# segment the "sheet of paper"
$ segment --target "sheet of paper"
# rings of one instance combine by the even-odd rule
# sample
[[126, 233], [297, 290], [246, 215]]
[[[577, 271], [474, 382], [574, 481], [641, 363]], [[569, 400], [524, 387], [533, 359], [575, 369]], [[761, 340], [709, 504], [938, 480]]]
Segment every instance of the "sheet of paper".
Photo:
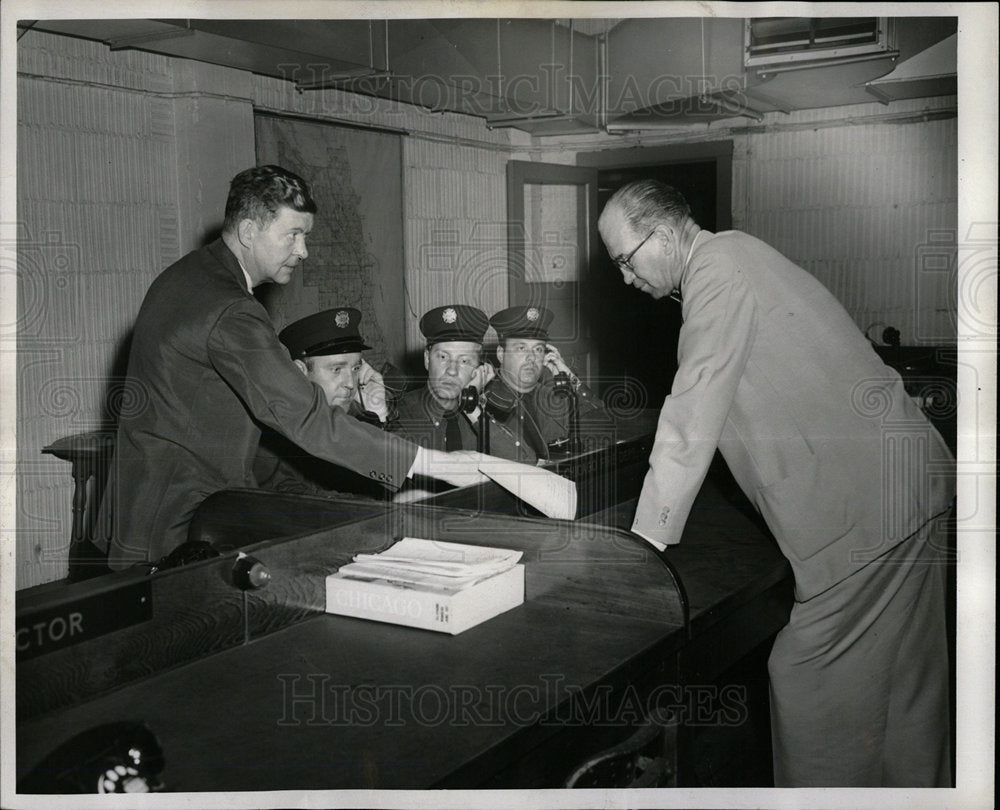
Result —
[[544, 469], [490, 456], [484, 458], [479, 465], [479, 470], [505, 489], [551, 518], [574, 519], [576, 515], [577, 503], [576, 483]]
[[418, 538], [404, 537], [387, 550], [377, 554], [359, 554], [354, 556], [354, 562], [407, 568], [411, 570], [439, 574], [443, 576], [467, 576], [471, 574], [497, 573], [512, 567], [521, 559], [522, 552], [517, 550], [493, 548]]
[[391, 582], [457, 590], [464, 588], [514, 567], [522, 557], [523, 551], [406, 537], [385, 551], [375, 554], [356, 554], [351, 563], [341, 567], [338, 572], [344, 577], [370, 580], [381, 579]]

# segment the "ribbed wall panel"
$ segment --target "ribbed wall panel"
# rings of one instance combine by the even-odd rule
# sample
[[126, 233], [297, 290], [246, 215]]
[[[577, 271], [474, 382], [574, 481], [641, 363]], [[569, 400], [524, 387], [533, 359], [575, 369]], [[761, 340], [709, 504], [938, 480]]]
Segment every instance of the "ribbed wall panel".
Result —
[[19, 49], [22, 72], [119, 85], [126, 90], [23, 77], [19, 82], [18, 126], [19, 308], [21, 315], [18, 345], [18, 588], [66, 575], [65, 551], [71, 532], [72, 485], [69, 464], [41, 455], [41, 449], [60, 437], [98, 427], [105, 418], [109, 374], [124, 367], [123, 346], [149, 282], [177, 255], [176, 170], [172, 101], [139, 90], [168, 89], [172, 81], [165, 58], [134, 52], [113, 53], [93, 44], [39, 35], [31, 44], [28, 32]]
[[18, 72], [106, 84], [124, 88], [166, 91], [172, 89], [173, 75], [170, 57], [136, 50], [120, 50], [112, 53], [105, 47], [93, 42], [29, 30], [18, 42]]
[[407, 139], [404, 146], [405, 182], [406, 279], [408, 304], [411, 315], [407, 322], [407, 348], [413, 351], [423, 346], [423, 339], [418, 327], [419, 316], [432, 307], [452, 303], [464, 303], [476, 306], [491, 314], [506, 306], [506, 156], [488, 148], [458, 147], [416, 139]]
[[[734, 225], [762, 238], [817, 276], [844, 304], [862, 329], [878, 321], [900, 329], [903, 344], [954, 341], [954, 312], [938, 313], [947, 302], [918, 295], [919, 253], [933, 231], [957, 228], [957, 188], [956, 119], [918, 123], [823, 127], [818, 129], [755, 133], [745, 137], [745, 144], [736, 150], [734, 161]], [[823, 121], [823, 111], [814, 111], [801, 119]]]

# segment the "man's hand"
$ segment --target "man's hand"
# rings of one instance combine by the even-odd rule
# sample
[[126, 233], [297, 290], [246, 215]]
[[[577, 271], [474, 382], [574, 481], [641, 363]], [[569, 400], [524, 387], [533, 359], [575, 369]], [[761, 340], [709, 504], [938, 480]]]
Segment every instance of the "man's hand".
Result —
[[480, 393], [484, 392], [486, 385], [497, 375], [491, 363], [483, 363], [476, 368], [470, 380], [469, 385], [475, 386]]
[[553, 374], [564, 373], [568, 375], [571, 381], [576, 384], [578, 379], [563, 359], [557, 347], [551, 344], [546, 344], [546, 353], [543, 360], [544, 365], [548, 367]]
[[362, 359], [355, 398], [362, 407], [377, 414], [384, 423], [388, 417], [388, 408], [386, 400], [386, 392], [382, 377], [372, 366]]
[[477, 469], [484, 455], [474, 451], [464, 451], [446, 452], [419, 448], [409, 475], [421, 475], [437, 479], [459, 487], [486, 481], [487, 477]]

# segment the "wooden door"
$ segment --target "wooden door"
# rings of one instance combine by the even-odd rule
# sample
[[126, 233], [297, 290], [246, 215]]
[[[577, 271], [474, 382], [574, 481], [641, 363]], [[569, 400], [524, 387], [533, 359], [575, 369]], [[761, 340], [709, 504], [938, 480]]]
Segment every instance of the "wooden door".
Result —
[[555, 314], [549, 334], [568, 364], [589, 384], [597, 383], [598, 368], [596, 348], [593, 344], [593, 325], [598, 315], [593, 293], [592, 261], [598, 250], [597, 216], [598, 174], [596, 168], [517, 161], [510, 161], [507, 170], [509, 293], [510, 305], [530, 305], [547, 307]]

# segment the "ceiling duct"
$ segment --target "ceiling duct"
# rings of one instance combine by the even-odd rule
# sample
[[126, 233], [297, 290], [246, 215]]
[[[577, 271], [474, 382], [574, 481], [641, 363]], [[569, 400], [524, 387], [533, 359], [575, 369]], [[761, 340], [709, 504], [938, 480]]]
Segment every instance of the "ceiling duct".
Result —
[[866, 82], [865, 89], [883, 103], [904, 99], [942, 95], [957, 94], [957, 33], [952, 35], [897, 65], [888, 75]]
[[[491, 127], [513, 126], [538, 136], [611, 130], [660, 129], [741, 117], [757, 120], [766, 113], [870, 103], [874, 95], [881, 100], [955, 92], [954, 45], [947, 45], [952, 72], [942, 76], [913, 58], [957, 32], [957, 17], [899, 17], [874, 26], [895, 32], [900, 73], [895, 73], [895, 52], [867, 53], [850, 50], [874, 44], [850, 40], [872, 37], [873, 28], [838, 26], [825, 19], [755, 29], [755, 57], [778, 56], [790, 62], [745, 65], [745, 19], [712, 17], [575, 20], [467, 18], [369, 20], [297, 19], [92, 19], [19, 21], [19, 40], [30, 29], [35, 37], [56, 34], [100, 41], [112, 48], [131, 48], [220, 65], [289, 81], [304, 93], [328, 87], [415, 105], [437, 112], [450, 111], [484, 118]], [[808, 59], [791, 59], [795, 49], [805, 48]], [[819, 52], [836, 60], [817, 61]]]
[[[739, 19], [674, 18], [657, 20], [627, 20], [616, 27], [608, 44], [609, 109], [627, 112], [608, 121], [604, 128], [610, 133], [666, 129], [739, 117], [760, 121], [764, 112], [785, 109], [780, 102], [751, 95], [742, 61], [743, 20]], [[635, 109], [627, 109], [634, 99]]]

